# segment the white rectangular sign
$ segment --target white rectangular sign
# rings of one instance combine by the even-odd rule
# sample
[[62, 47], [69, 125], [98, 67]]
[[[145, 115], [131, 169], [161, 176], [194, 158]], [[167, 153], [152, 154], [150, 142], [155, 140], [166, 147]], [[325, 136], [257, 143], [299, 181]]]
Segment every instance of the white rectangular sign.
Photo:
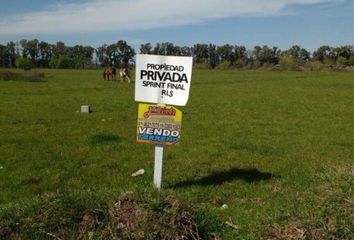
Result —
[[136, 70], [135, 93], [135, 101], [140, 102], [144, 102], [166, 104], [181, 106], [185, 106], [188, 100], [191, 81], [193, 59], [190, 57], [162, 56], [156, 55], [150, 55], [136, 54]]

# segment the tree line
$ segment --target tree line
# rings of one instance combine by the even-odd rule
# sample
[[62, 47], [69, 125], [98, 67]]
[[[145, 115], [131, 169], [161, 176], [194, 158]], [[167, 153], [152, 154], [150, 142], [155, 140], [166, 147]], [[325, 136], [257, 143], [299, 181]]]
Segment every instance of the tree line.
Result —
[[[248, 49], [244, 46], [226, 44], [222, 45], [208, 44], [195, 44], [191, 47], [185, 46], [178, 46], [168, 42], [154, 44], [148, 43], [142, 44], [139, 49], [141, 54], [150, 54], [180, 56], [193, 56], [195, 67], [204, 68], [218, 68], [222, 69], [243, 68], [251, 69], [268, 68], [291, 70], [298, 70], [305, 67], [313, 69], [319, 69], [323, 67], [341, 67], [354, 66], [354, 46], [347, 46], [333, 47], [325, 45], [320, 47], [312, 53], [301, 46], [295, 45], [285, 51], [277, 47], [261, 46], [256, 46], [252, 49]], [[51, 44], [37, 39], [29, 40], [24, 39], [18, 42], [11, 41], [4, 45], [0, 44], [0, 67], [11, 68], [23, 68], [27, 67], [44, 68], [95, 68], [110, 65], [121, 67], [134, 63], [135, 50], [125, 40], [120, 40], [115, 43], [109, 44], [104, 44], [97, 48], [82, 45], [68, 46], [63, 42], [59, 41], [55, 44]]]

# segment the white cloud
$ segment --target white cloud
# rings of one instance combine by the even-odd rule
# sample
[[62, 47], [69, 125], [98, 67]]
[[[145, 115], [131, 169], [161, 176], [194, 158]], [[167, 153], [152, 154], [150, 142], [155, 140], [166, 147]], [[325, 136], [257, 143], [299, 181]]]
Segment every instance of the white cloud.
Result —
[[177, 1], [157, 0], [94, 0], [89, 2], [81, 3], [62, 4], [54, 7], [50, 10], [31, 13], [23, 15], [12, 16], [0, 21], [0, 34], [71, 34], [87, 32], [134, 30], [183, 25], [196, 23], [214, 19], [238, 16], [249, 16], [270, 15], [279, 14], [283, 9], [292, 4], [301, 4], [305, 5], [318, 3], [339, 2], [343, 0], [181, 0]]

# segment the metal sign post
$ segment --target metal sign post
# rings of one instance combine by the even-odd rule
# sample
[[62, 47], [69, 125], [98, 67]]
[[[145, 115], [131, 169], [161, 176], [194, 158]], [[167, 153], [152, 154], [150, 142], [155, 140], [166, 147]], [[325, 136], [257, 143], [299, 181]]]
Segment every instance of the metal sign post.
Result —
[[155, 155], [154, 174], [154, 182], [153, 180], [154, 185], [157, 189], [161, 189], [162, 177], [163, 158], [163, 149], [164, 149], [163, 145], [155, 145]]
[[[154, 171], [154, 178], [153, 182], [154, 186], [155, 187], [159, 190], [161, 189], [162, 181], [162, 177], [163, 159], [163, 154], [164, 146], [162, 145], [155, 145], [155, 152]], [[165, 104], [158, 104], [158, 106], [165, 107]]]

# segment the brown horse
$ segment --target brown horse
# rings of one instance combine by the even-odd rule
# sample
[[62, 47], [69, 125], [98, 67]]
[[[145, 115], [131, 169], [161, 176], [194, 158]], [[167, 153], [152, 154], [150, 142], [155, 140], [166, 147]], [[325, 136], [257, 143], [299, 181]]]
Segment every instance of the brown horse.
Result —
[[106, 67], [103, 72], [103, 78], [104, 80], [108, 80], [108, 81], [110, 80], [115, 81], [116, 79], [116, 68], [111, 66], [107, 67]]

